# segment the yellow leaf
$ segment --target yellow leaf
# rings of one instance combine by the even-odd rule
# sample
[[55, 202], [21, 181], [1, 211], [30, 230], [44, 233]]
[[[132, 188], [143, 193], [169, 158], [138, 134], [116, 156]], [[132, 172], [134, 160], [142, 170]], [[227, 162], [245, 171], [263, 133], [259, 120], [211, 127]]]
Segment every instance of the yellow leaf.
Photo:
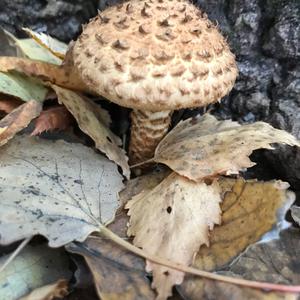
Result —
[[262, 148], [269, 149], [273, 149], [269, 144], [276, 143], [280, 143], [300, 146], [300, 144], [295, 137], [285, 131], [276, 129], [264, 122], [258, 122], [251, 124], [242, 126], [237, 123], [228, 120], [224, 121], [219, 121], [213, 116], [207, 114], [201, 117], [192, 118], [181, 122], [160, 142], [155, 151], [154, 161], [166, 164], [176, 172], [192, 180], [196, 181], [219, 174], [235, 174], [245, 168], [252, 167], [255, 163], [251, 162], [248, 156], [252, 153], [253, 150]]
[[96, 148], [105, 153], [107, 157], [116, 163], [122, 168], [124, 174], [128, 179], [130, 176], [130, 170], [128, 164], [128, 159], [124, 150], [118, 146], [121, 145], [121, 140], [111, 132], [109, 128], [105, 126], [105, 117], [98, 106], [88, 99], [81, 96], [72, 91], [58, 87], [59, 86], [52, 85], [52, 87], [56, 93], [59, 101], [61, 103], [69, 110], [77, 121], [80, 129], [92, 138], [96, 144]]
[[[208, 232], [213, 228], [214, 224], [218, 224], [220, 220], [220, 211], [219, 204], [221, 200], [219, 187], [217, 182], [208, 185], [203, 182], [196, 183], [186, 179], [174, 173], [172, 173], [151, 191], [147, 190], [135, 196], [127, 203], [126, 207], [129, 211], [130, 218], [128, 232], [129, 236], [135, 236], [133, 242], [136, 246], [141, 247], [149, 254], [156, 255], [181, 264], [188, 265], [192, 263], [194, 255], [202, 244], [208, 244]], [[146, 261], [147, 265], [146, 269], [153, 272], [153, 281], [152, 285], [158, 292], [158, 299], [164, 299], [171, 295], [172, 285], [181, 283], [185, 273]]]
[[251, 244], [257, 241], [266, 233], [272, 229], [275, 224], [279, 224], [283, 221], [285, 213], [295, 199], [294, 193], [287, 191], [288, 185], [287, 183], [280, 181], [261, 182], [255, 181], [245, 181], [241, 179], [236, 180], [223, 178], [220, 182], [223, 191], [225, 187], [227, 191], [231, 185], [232, 191], [227, 192], [221, 206], [222, 212], [222, 220], [221, 225], [215, 227], [210, 237], [210, 247], [201, 247], [195, 259], [194, 266], [200, 269], [211, 271], [221, 267], [229, 262], [243, 251], [247, 247]]

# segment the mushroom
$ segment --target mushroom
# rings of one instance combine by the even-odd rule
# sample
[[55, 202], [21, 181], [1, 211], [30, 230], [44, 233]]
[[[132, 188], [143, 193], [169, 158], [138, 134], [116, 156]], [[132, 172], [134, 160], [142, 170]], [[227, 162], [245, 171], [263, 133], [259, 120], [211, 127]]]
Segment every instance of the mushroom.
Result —
[[129, 146], [129, 153], [130, 163], [134, 164], [151, 158], [157, 145], [167, 132], [170, 124], [172, 111], [179, 109], [201, 107], [218, 101], [232, 89], [238, 72], [234, 56], [231, 52], [227, 43], [218, 30], [216, 25], [209, 21], [206, 15], [191, 3], [184, 0], [132, 0], [128, 2], [107, 8], [85, 26], [83, 32], [75, 43], [73, 50], [73, 56], [75, 67], [84, 81], [91, 90], [122, 106], [132, 108], [131, 118], [132, 122], [131, 135]]

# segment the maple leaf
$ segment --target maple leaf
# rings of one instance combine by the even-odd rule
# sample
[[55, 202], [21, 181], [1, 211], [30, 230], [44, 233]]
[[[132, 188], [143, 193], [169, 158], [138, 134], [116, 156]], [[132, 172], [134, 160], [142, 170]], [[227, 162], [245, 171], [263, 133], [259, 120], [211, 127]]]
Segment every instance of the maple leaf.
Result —
[[39, 116], [35, 121], [35, 127], [31, 135], [38, 135], [46, 131], [60, 130], [64, 130], [71, 126], [74, 121], [74, 119], [67, 109], [63, 106], [55, 106], [41, 112]]
[[61, 141], [54, 142], [33, 137], [17, 137], [10, 143], [0, 148], [0, 221], [0, 244], [9, 244], [15, 241], [35, 235], [40, 234], [48, 238], [50, 247], [58, 247], [74, 240], [83, 241], [92, 231], [100, 231], [100, 227], [113, 219], [118, 206], [118, 193], [123, 187], [122, 178], [117, 169], [116, 165], [103, 156], [96, 153], [91, 149], [80, 144], [72, 144]]
[[14, 137], [16, 133], [27, 127], [30, 122], [39, 115], [42, 109], [42, 106], [40, 102], [33, 101], [29, 101], [19, 106], [8, 114], [0, 122], [0, 146], [5, 144]]
[[207, 114], [201, 117], [191, 118], [181, 122], [160, 142], [156, 149], [153, 160], [167, 165], [176, 172], [183, 176], [196, 181], [219, 174], [237, 174], [240, 170], [256, 165], [248, 159], [253, 150], [262, 148], [269, 149], [273, 149], [269, 144], [276, 143], [280, 143], [300, 146], [300, 144], [295, 137], [285, 131], [276, 129], [264, 122], [258, 122], [242, 126], [235, 122], [229, 120], [219, 121], [211, 115]]
[[[128, 232], [129, 236], [134, 235], [133, 243], [137, 246], [143, 248], [146, 253], [159, 256], [184, 265], [188, 265], [192, 263], [194, 255], [202, 244], [208, 244], [208, 232], [213, 228], [214, 224], [218, 224], [220, 220], [220, 211], [219, 204], [221, 200], [218, 182], [213, 182], [210, 186], [203, 182], [196, 183], [186, 179], [174, 173], [172, 173], [158, 185], [154, 189], [142, 192], [132, 198], [126, 205], [130, 218]], [[152, 285], [158, 292], [158, 299], [164, 299], [171, 295], [172, 285], [181, 283], [184, 277], [184, 273], [180, 271], [175, 270], [147, 261], [147, 265], [146, 269], [153, 272], [153, 281]]]

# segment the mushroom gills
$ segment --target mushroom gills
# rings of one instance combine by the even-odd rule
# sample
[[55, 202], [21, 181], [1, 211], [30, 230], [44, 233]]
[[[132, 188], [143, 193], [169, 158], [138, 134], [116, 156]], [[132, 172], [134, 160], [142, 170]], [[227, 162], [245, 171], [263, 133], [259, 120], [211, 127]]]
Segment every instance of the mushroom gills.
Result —
[[129, 145], [129, 161], [131, 165], [133, 165], [147, 160], [152, 158], [157, 145], [166, 134], [168, 131], [171, 120], [171, 110], [165, 111], [161, 111], [157, 112], [149, 111], [133, 110], [131, 113], [131, 135]]

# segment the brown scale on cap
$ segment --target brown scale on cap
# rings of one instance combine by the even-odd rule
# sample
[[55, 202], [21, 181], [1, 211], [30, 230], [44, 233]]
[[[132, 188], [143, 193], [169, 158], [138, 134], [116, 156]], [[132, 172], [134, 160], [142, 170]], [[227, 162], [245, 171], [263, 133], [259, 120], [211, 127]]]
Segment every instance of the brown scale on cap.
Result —
[[231, 52], [226, 41], [219, 32], [216, 25], [209, 21], [206, 14], [202, 12], [188, 1], [182, 0], [165, 1], [161, 0], [133, 0], [121, 5], [111, 7], [102, 12], [85, 27], [82, 34], [75, 43], [73, 50], [74, 61], [82, 78], [89, 86], [91, 90], [122, 106], [132, 108], [132, 127], [129, 153], [131, 163], [135, 163], [152, 157], [155, 147], [168, 130], [171, 112], [176, 109], [206, 106], [219, 100], [229, 92], [232, 88], [238, 73], [234, 56]]

